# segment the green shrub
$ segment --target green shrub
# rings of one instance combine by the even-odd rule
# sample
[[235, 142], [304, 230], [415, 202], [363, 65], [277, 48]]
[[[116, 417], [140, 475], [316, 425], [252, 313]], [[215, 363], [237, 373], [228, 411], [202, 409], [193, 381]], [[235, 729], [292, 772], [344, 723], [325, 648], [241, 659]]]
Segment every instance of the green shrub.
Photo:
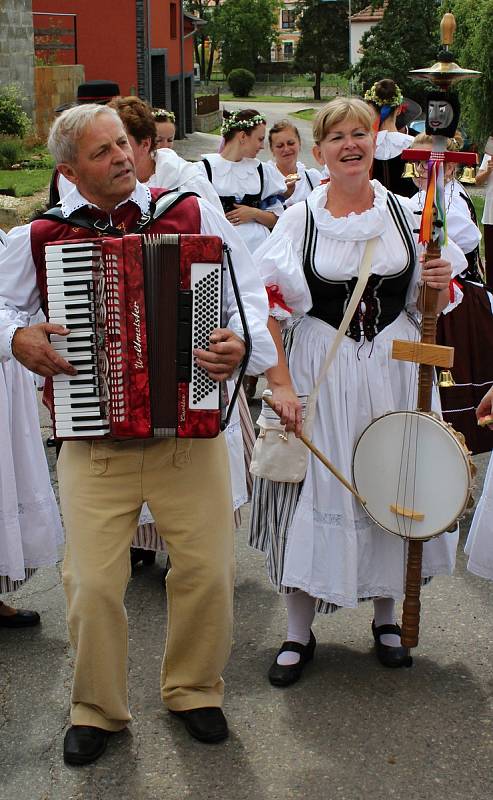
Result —
[[255, 84], [255, 75], [249, 70], [242, 68], [232, 69], [227, 78], [228, 84], [232, 92], [235, 97], [247, 97]]
[[0, 134], [23, 137], [28, 132], [31, 127], [31, 120], [22, 107], [22, 97], [19, 89], [14, 85], [6, 85], [0, 88]]
[[21, 140], [16, 138], [0, 138], [0, 168], [4, 169], [8, 169], [14, 164], [19, 163], [23, 157], [23, 144]]

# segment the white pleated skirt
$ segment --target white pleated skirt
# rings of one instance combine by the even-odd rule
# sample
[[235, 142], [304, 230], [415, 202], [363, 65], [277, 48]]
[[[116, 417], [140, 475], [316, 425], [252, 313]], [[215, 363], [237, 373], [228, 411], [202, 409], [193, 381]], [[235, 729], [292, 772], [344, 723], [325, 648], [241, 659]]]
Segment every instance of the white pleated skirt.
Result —
[[17, 581], [23, 581], [34, 568], [56, 564], [58, 559], [58, 549], [63, 542], [63, 532], [56, 501], [51, 485], [48, 467], [40, 431], [34, 376], [15, 359], [0, 364], [0, 439], [1, 443], [0, 466], [0, 574], [5, 580], [1, 584], [13, 586]]
[[483, 487], [483, 491], [475, 511], [465, 547], [465, 552], [469, 556], [467, 567], [469, 571], [481, 577], [493, 580], [493, 455], [490, 459]]
[[[356, 607], [359, 600], [379, 596], [402, 599], [405, 584], [406, 544], [402, 538], [387, 533], [372, 521], [354, 497], [314, 456], [310, 454], [307, 475], [302, 485], [288, 486], [255, 479], [252, 506], [250, 544], [266, 552], [269, 575], [279, 590], [301, 589], [319, 600], [318, 610], [329, 611], [333, 607]], [[403, 311], [400, 316], [371, 342], [344, 337], [321, 388], [313, 432], [313, 442], [334, 464], [347, 479], [351, 480], [353, 450], [361, 434], [374, 419], [390, 411], [412, 409], [415, 404], [416, 368], [413, 364], [392, 359], [391, 348], [393, 339], [416, 340], [416, 326]], [[299, 393], [309, 394], [314, 386], [336, 333], [334, 328], [315, 318], [306, 316], [295, 326], [289, 357], [289, 366], [295, 389]], [[424, 544], [423, 578], [453, 573], [459, 532], [453, 531]]]

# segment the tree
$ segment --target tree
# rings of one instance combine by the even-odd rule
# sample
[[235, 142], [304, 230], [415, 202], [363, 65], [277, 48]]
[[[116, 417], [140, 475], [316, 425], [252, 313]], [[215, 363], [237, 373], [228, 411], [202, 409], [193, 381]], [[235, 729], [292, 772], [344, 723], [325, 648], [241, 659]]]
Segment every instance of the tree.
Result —
[[348, 12], [348, 6], [345, 0], [338, 2], [320, 2], [320, 0], [303, 0], [297, 5], [298, 20], [297, 24], [300, 31], [300, 38], [295, 54], [294, 68], [302, 72], [312, 72], [315, 76], [315, 83], [313, 88], [315, 100], [321, 100], [321, 78], [323, 73], [336, 73], [349, 66]]
[[454, 12], [457, 25], [456, 37], [451, 49], [460, 65], [465, 68], [478, 70], [482, 73], [479, 78], [463, 80], [458, 86], [462, 110], [461, 117], [469, 134], [480, 147], [486, 138], [493, 133], [493, 5], [490, 0], [455, 0], [455, 2], [447, 2], [445, 10]]
[[404, 94], [423, 103], [426, 91], [430, 88], [425, 82], [412, 79], [408, 70], [430, 66], [435, 62], [439, 46], [439, 32], [440, 10], [436, 0], [388, 0], [383, 19], [362, 37], [363, 56], [360, 61], [353, 69], [353, 73], [364, 91], [376, 81], [386, 77], [394, 79]]
[[193, 14], [206, 21], [206, 25], [200, 28], [194, 37], [194, 43], [195, 61], [199, 64], [200, 76], [200, 81], [209, 81], [211, 77], [214, 62], [214, 58], [219, 46], [218, 16], [220, 0], [185, 0], [184, 5], [186, 11]]
[[232, 69], [242, 67], [254, 72], [260, 59], [269, 60], [271, 47], [277, 38], [276, 27], [280, 5], [279, 0], [224, 0], [218, 15], [218, 26], [221, 43], [221, 59], [224, 72], [228, 74]]

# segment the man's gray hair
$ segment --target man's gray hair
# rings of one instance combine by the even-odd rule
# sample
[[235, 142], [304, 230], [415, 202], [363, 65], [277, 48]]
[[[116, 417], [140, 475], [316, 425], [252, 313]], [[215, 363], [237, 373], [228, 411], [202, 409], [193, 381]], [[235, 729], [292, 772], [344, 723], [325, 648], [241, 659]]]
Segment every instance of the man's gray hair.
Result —
[[116, 118], [121, 124], [121, 120], [115, 110], [104, 105], [94, 104], [82, 104], [66, 110], [57, 118], [51, 127], [47, 143], [48, 149], [57, 164], [64, 163], [72, 164], [76, 162], [78, 153], [78, 142], [87, 127], [93, 123], [100, 114], [109, 114]]

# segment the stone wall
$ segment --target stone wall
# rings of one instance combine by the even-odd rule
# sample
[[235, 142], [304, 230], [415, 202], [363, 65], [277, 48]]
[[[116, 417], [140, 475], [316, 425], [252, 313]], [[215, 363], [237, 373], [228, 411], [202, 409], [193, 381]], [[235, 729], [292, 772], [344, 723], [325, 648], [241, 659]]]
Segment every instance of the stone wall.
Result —
[[32, 5], [32, 0], [0, 0], [0, 85], [14, 83], [20, 85], [23, 96], [26, 98], [25, 107], [29, 115], [33, 117], [34, 107], [34, 51]]
[[52, 122], [55, 116], [54, 110], [61, 105], [74, 102], [78, 85], [84, 82], [84, 67], [80, 65], [54, 65], [52, 66], [36, 66], [34, 70], [35, 76], [36, 122], [37, 135], [41, 138], [46, 139]]

